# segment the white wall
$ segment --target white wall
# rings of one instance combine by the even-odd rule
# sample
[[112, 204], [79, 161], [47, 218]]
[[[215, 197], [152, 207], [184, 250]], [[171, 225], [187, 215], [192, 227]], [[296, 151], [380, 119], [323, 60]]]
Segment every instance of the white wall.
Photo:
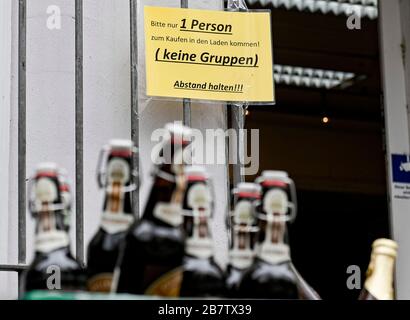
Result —
[[[43, 161], [54, 161], [69, 170], [71, 182], [75, 181], [74, 173], [75, 165], [74, 60], [74, 1], [57, 0], [28, 1], [27, 50], [27, 176], [31, 175], [37, 163]], [[85, 242], [89, 241], [99, 224], [102, 198], [95, 181], [95, 170], [98, 154], [102, 145], [112, 138], [130, 138], [130, 83], [129, 60], [129, 0], [86, 0], [84, 4], [84, 140]], [[11, 106], [3, 111], [7, 119], [11, 118], [11, 127], [2, 116], [0, 122], [0, 137], [2, 152], [5, 142], [10, 141], [9, 157], [0, 157], [1, 172], [0, 181], [6, 181], [9, 172], [9, 187], [5, 184], [0, 185], [1, 194], [9, 194], [9, 204], [0, 201], [0, 263], [17, 263], [17, 257], [17, 65], [17, 26], [18, 20], [17, 1], [1, 0], [0, 9], [0, 19], [4, 15], [8, 20], [1, 19], [0, 35], [7, 34], [12, 41], [12, 58], [0, 60], [6, 71], [11, 67], [12, 77], [2, 76], [0, 90], [10, 88], [11, 103], [3, 99], [0, 104]], [[142, 199], [146, 198], [150, 184], [149, 173], [150, 165], [151, 132], [168, 122], [182, 119], [182, 103], [145, 100], [142, 93], [145, 87], [144, 66], [142, 10], [139, 10], [140, 116], [141, 121], [140, 128], [141, 158], [144, 184], [141, 191]], [[224, 166], [215, 166], [208, 169], [215, 178], [217, 200], [215, 226], [215, 234], [218, 245], [218, 260], [224, 264], [227, 241], [224, 226], [226, 183]], [[207, 105], [193, 104], [193, 125], [198, 128], [224, 128], [223, 105]], [[0, 276], [0, 298], [16, 298], [16, 275], [4, 275]], [[62, 30], [49, 30], [46, 26], [47, 16], [46, 9], [51, 5], [60, 6], [62, 14]], [[33, 222], [28, 214], [27, 241], [28, 262], [32, 257]], [[196, 7], [222, 9], [222, 1], [217, 0], [192, 1]], [[138, 1], [141, 9], [143, 4], [179, 7], [180, 0], [168, 1]], [[7, 21], [13, 25], [12, 36], [7, 31]], [[8, 50], [0, 46], [0, 58]], [[8, 15], [11, 1], [13, 7], [12, 14]], [[7, 79], [12, 79], [11, 86]], [[7, 116], [12, 109], [11, 117]]]

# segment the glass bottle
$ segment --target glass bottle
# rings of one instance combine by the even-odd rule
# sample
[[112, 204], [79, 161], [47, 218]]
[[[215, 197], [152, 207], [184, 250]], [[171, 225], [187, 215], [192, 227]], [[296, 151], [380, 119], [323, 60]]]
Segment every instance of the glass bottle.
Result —
[[259, 231], [257, 246], [257, 254], [254, 263], [244, 274], [240, 286], [239, 294], [243, 297], [248, 298], [277, 299], [307, 299], [312, 300], [321, 299], [318, 295], [306, 282], [297, 271], [292, 262], [290, 254], [290, 249], [286, 239], [287, 232], [286, 223], [295, 219], [297, 210], [296, 192], [294, 184], [286, 172], [278, 171], [266, 171], [255, 181], [261, 186], [262, 194], [260, 203], [255, 206], [255, 213], [258, 221]]
[[130, 226], [134, 220], [134, 216], [131, 203], [132, 193], [137, 189], [132, 178], [137, 174], [133, 172], [132, 163], [133, 154], [136, 152], [133, 142], [128, 140], [111, 140], [108, 145], [104, 147], [100, 155], [97, 179], [100, 188], [104, 189], [104, 200], [102, 218], [100, 226], [98, 230], [91, 240], [88, 247], [87, 271], [88, 275], [87, 289], [92, 292], [100, 292], [107, 293], [111, 291], [114, 270], [119, 256], [120, 248]]
[[186, 173], [187, 189], [184, 200], [184, 228], [187, 237], [185, 248], [185, 255], [182, 268], [183, 275], [180, 292], [180, 296], [185, 297], [222, 297], [224, 293], [224, 273], [214, 260], [214, 244], [211, 231], [211, 219], [213, 214], [214, 202], [211, 182], [204, 168], [191, 166], [186, 168]]
[[69, 221], [71, 196], [66, 176], [63, 171], [58, 168], [56, 164], [50, 163], [42, 163], [37, 168], [34, 177], [31, 179], [29, 189], [29, 209], [36, 221], [35, 242], [35, 255], [33, 260], [23, 275], [23, 283], [22, 288], [26, 292], [41, 290], [62, 290], [68, 292], [84, 291], [85, 287], [86, 276], [84, 268], [75, 260], [71, 253], [70, 248], [69, 230], [70, 226]]
[[153, 170], [154, 181], [141, 219], [133, 224], [127, 234], [115, 274], [114, 285], [114, 290], [121, 293], [141, 294], [172, 297], [179, 296], [179, 291], [182, 274], [180, 269], [183, 260], [185, 247], [185, 236], [182, 226], [183, 219], [182, 207], [186, 186], [184, 170], [185, 165], [189, 160], [190, 151], [188, 147], [191, 141], [191, 129], [178, 124], [170, 124], [165, 127], [164, 140]]
[[395, 262], [397, 255], [397, 243], [388, 239], [378, 239], [373, 243], [372, 248], [371, 260], [367, 271], [367, 275], [364, 287], [360, 295], [359, 300], [395, 300], [394, 287], [394, 272]]
[[239, 298], [238, 292], [243, 273], [252, 265], [255, 255], [255, 251], [256, 237], [258, 229], [255, 216], [253, 210], [253, 206], [255, 202], [260, 200], [260, 196], [261, 189], [259, 185], [254, 183], [240, 183], [233, 191], [234, 200], [233, 203], [234, 209], [231, 214], [231, 237], [229, 255], [229, 261], [226, 272], [226, 279], [225, 283], [226, 291], [226, 296], [233, 298]]

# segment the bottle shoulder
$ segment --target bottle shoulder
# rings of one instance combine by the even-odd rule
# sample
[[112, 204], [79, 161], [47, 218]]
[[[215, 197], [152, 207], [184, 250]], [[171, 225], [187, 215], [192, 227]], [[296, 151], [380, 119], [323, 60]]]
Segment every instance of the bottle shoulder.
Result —
[[224, 272], [216, 262], [212, 258], [204, 259], [189, 256], [185, 256], [183, 262], [183, 268], [184, 272], [188, 272], [200, 274], [203, 276], [213, 277], [223, 279], [224, 277]]
[[261, 260], [256, 259], [252, 266], [244, 272], [241, 280], [240, 287], [242, 294], [250, 294], [252, 298], [285, 299], [316, 300], [320, 300], [320, 297], [313, 288], [311, 288], [294, 267], [291, 261], [289, 261], [277, 264], [270, 264]]
[[231, 276], [241, 275], [248, 269], [246, 268], [241, 269], [236, 267], [231, 264], [228, 264], [226, 268], [226, 275], [228, 276], [233, 275]]
[[256, 274], [261, 277], [266, 278], [286, 278], [290, 281], [297, 282], [297, 278], [291, 265], [291, 262], [288, 261], [276, 264], [271, 264], [264, 261], [260, 259], [255, 259], [254, 263], [244, 272], [244, 276], [253, 275], [251, 274]]
[[83, 269], [79, 263], [75, 260], [70, 251], [69, 247], [57, 249], [47, 253], [37, 252], [36, 253], [33, 261], [30, 265], [29, 269], [34, 269], [38, 271], [42, 270], [46, 270], [48, 267], [53, 266], [59, 267], [62, 271], [77, 270], [81, 270]]
[[174, 265], [181, 265], [185, 250], [185, 235], [181, 228], [173, 228], [156, 225], [155, 223], [149, 220], [140, 220], [128, 233], [125, 240], [123, 258], [121, 264], [121, 268], [127, 268], [126, 264], [139, 265], [155, 265], [159, 264]]
[[190, 257], [185, 257], [182, 269], [183, 271], [180, 295], [184, 297], [223, 297], [225, 290], [224, 274], [221, 268], [211, 259], [202, 259]]
[[120, 245], [125, 238], [127, 234], [127, 232], [109, 233], [104, 230], [105, 229], [100, 228], [99, 229], [91, 240], [88, 246], [89, 250], [95, 248], [99, 248], [103, 250], [104, 251], [108, 251], [117, 250], [119, 245]]
[[[71, 255], [68, 248], [61, 249], [58, 249], [48, 253], [41, 253], [37, 252], [33, 261], [24, 273], [23, 280], [23, 287], [26, 292], [34, 290], [45, 290], [50, 289], [50, 285], [52, 286], [58, 283], [62, 290], [69, 291], [80, 291], [85, 289], [86, 275], [86, 271]], [[56, 279], [60, 279], [60, 281], [54, 280]]]
[[143, 242], [157, 241], [161, 241], [165, 239], [172, 241], [181, 242], [185, 242], [185, 235], [181, 227], [174, 227], [169, 225], [146, 219], [141, 219], [132, 226], [129, 231], [127, 235], [127, 241], [130, 240], [132, 241], [134, 239]]
[[235, 267], [231, 265], [228, 265], [225, 276], [225, 285], [228, 297], [236, 297], [240, 282], [241, 282], [242, 278], [243, 275], [246, 270], [247, 269], [240, 269]]
[[244, 272], [239, 287], [239, 296], [246, 298], [279, 299], [299, 299], [299, 295], [296, 276], [291, 269], [289, 263], [285, 262], [278, 264], [270, 264], [258, 259], [256, 259], [252, 266]]

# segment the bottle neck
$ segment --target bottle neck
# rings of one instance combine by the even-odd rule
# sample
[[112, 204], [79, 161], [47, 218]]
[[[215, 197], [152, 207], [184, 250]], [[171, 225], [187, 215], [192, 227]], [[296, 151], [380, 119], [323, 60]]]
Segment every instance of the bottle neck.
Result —
[[258, 245], [258, 258], [267, 262], [271, 264], [277, 264], [290, 261], [290, 249], [288, 244], [286, 243], [285, 238], [287, 230], [286, 226], [286, 222], [280, 220], [275, 218], [274, 214], [266, 214], [263, 219], [259, 220], [260, 231]]
[[393, 290], [394, 272], [395, 258], [391, 256], [382, 254], [374, 254], [372, 257], [368, 272], [369, 274], [365, 282], [365, 289], [374, 297], [379, 300], [394, 300], [394, 288]]
[[255, 222], [253, 217], [252, 206], [253, 201], [258, 200], [254, 198], [238, 198], [235, 208], [233, 212], [232, 231], [231, 229], [232, 238], [230, 250], [230, 264], [237, 269], [244, 269], [248, 267], [252, 264], [255, 254], [256, 235], [257, 237]]
[[255, 234], [248, 231], [242, 230], [233, 230], [233, 239], [232, 244], [229, 255], [230, 255], [230, 264], [234, 267], [238, 269], [244, 269], [248, 267], [252, 264], [255, 255], [254, 246], [254, 240]]
[[192, 210], [192, 216], [185, 217], [185, 221], [184, 222], [187, 235], [186, 245], [185, 250], [186, 250], [186, 254], [197, 258], [208, 259], [214, 256], [213, 247], [212, 235], [211, 233], [209, 213], [197, 208]]
[[183, 221], [182, 214], [182, 205], [186, 187], [186, 182], [184, 174], [184, 166], [182, 154], [186, 146], [184, 145], [175, 145], [172, 142], [164, 147], [163, 154], [167, 154], [164, 164], [157, 165], [154, 179], [154, 183], [151, 189], [147, 203], [141, 219], [164, 223], [171, 226], [176, 227], [180, 226]]
[[231, 250], [240, 251], [252, 251], [254, 246], [253, 239], [254, 238], [252, 233], [248, 231], [245, 230], [247, 226], [243, 225], [240, 225], [238, 229], [233, 231], [233, 239], [231, 247]]
[[130, 188], [130, 183], [125, 184], [118, 182], [113, 182], [105, 188], [104, 202], [103, 213], [101, 224], [101, 228], [108, 233], [113, 234], [126, 231], [134, 220], [134, 216], [132, 210], [131, 197], [132, 193], [129, 189], [126, 193], [125, 189]]
[[64, 222], [64, 216], [62, 211], [42, 211], [37, 214], [36, 232], [35, 239], [35, 251], [42, 253], [48, 253], [62, 248], [69, 247], [69, 238], [68, 231]]
[[286, 222], [278, 219], [276, 217], [274, 214], [263, 214], [259, 220], [260, 235], [259, 236], [259, 244], [267, 243], [276, 244], [286, 244], [287, 227]]
[[120, 183], [112, 183], [105, 191], [104, 208], [104, 212], [115, 214], [132, 214], [131, 199], [130, 192], [123, 192], [123, 188], [127, 186]]

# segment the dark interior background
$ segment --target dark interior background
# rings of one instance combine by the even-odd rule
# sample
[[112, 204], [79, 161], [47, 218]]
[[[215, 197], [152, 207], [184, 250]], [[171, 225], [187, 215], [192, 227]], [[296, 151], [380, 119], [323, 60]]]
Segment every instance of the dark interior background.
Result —
[[[260, 129], [260, 170], [275, 169], [288, 171], [294, 180], [298, 189], [299, 210], [296, 222], [290, 226], [290, 239], [294, 264], [307, 281], [315, 288], [324, 299], [357, 299], [359, 291], [348, 289], [346, 283], [348, 276], [346, 271], [349, 265], [359, 265], [364, 279], [369, 259], [372, 241], [380, 237], [389, 237], [390, 232], [386, 188], [385, 156], [383, 135], [384, 121], [382, 112], [378, 30], [378, 21], [362, 18], [362, 30], [348, 30], [346, 26], [347, 17], [274, 8], [270, 5], [264, 6], [257, 2], [251, 9], [272, 9], [274, 52], [274, 62], [279, 64], [351, 72], [366, 77], [344, 89], [323, 90], [276, 85], [276, 106], [250, 106], [250, 112], [246, 119], [246, 127]], [[321, 122], [324, 115], [330, 118], [328, 125]], [[255, 177], [247, 177], [251, 182]]]

